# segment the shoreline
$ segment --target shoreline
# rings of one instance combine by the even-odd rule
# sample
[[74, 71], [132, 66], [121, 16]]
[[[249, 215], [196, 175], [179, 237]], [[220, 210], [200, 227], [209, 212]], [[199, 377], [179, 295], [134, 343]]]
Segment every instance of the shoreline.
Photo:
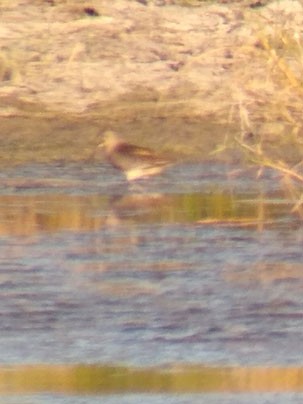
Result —
[[[297, 140], [301, 135], [301, 89], [277, 88], [277, 78], [281, 71], [273, 72], [269, 62], [276, 66], [275, 61], [267, 60], [269, 51], [279, 49], [280, 43], [274, 44], [270, 26], [260, 26], [269, 19], [275, 29], [286, 29], [290, 16], [294, 33], [303, 20], [303, 9], [299, 2], [286, 0], [253, 7], [247, 2], [235, 2], [227, 4], [195, 1], [195, 7], [183, 5], [189, 3], [175, 1], [161, 7], [152, 2], [140, 2], [128, 0], [109, 2], [98, 0], [90, 2], [70, 0], [44, 1], [21, 1], [3, 3], [0, 8], [4, 22], [0, 31], [1, 57], [2, 62], [0, 96], [2, 162], [15, 163], [32, 159], [39, 161], [62, 159], [85, 159], [99, 142], [102, 131], [109, 129], [117, 130], [130, 141], [180, 154], [180, 158], [204, 159], [243, 160], [233, 138], [242, 138], [248, 133], [253, 135], [253, 142], [262, 144], [276, 158], [282, 157], [296, 162], [301, 159], [303, 146]], [[266, 49], [266, 42], [270, 40], [271, 49]], [[297, 133], [286, 138], [285, 133]], [[42, 152], [41, 157], [31, 151]], [[71, 141], [75, 147], [70, 151]]]

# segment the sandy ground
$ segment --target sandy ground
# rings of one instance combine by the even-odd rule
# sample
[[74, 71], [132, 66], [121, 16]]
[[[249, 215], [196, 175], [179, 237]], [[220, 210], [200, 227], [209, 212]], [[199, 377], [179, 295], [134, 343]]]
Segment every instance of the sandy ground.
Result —
[[[303, 19], [302, 5], [299, 1], [259, 2], [236, 2], [218, 3], [189, 0], [177, 1], [93, 0], [89, 2], [70, 0], [1, 0], [0, 5], [1, 20], [0, 31], [0, 79], [0, 115], [2, 119], [2, 144], [6, 152], [24, 136], [24, 132], [33, 134], [36, 128], [39, 133], [31, 142], [40, 144], [45, 135], [66, 127], [78, 136], [85, 133], [87, 154], [96, 142], [101, 131], [110, 127], [122, 131], [125, 135], [153, 146], [158, 142], [160, 133], [163, 148], [173, 148], [186, 154], [207, 154], [220, 146], [228, 133], [251, 131], [251, 126], [260, 125], [260, 110], [264, 104], [264, 92], [272, 94], [274, 90], [268, 79], [268, 69], [264, 48], [260, 42], [260, 35], [278, 25], [286, 29], [299, 27]], [[192, 147], [186, 148], [189, 136], [193, 140]], [[72, 134], [65, 140], [70, 142]], [[201, 146], [201, 135], [205, 142]]]
[[[256, 40], [244, 18], [248, 8], [233, 4], [225, 5], [204, 3], [199, 7], [187, 7], [176, 5], [158, 7], [151, 4], [147, 6], [132, 0], [102, 1], [90, 1], [90, 9], [99, 14], [92, 17], [86, 14], [86, 3], [79, 1], [37, 1], [6, 2], [1, 7], [2, 22], [0, 30], [2, 65], [2, 97], [15, 95], [21, 101], [38, 103], [52, 109], [81, 112], [99, 103], [121, 100], [130, 102], [153, 101], [190, 102], [200, 113], [202, 100], [204, 113], [213, 111], [214, 96], [225, 87], [230, 87], [235, 65], [241, 62], [241, 55], [237, 54], [240, 47]], [[0, 111], [2, 115], [10, 112], [8, 106]]]

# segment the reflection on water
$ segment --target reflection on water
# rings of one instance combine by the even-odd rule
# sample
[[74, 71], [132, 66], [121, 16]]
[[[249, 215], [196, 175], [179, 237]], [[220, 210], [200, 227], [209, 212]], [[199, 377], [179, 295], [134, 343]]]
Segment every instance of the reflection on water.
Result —
[[[216, 373], [214, 380], [207, 379], [205, 390], [221, 391], [222, 386], [228, 390], [254, 391], [264, 389], [273, 390], [279, 385], [283, 391], [301, 389], [302, 358], [298, 355], [303, 339], [303, 321], [302, 230], [299, 222], [290, 212], [291, 206], [273, 186], [271, 176], [259, 182], [253, 177], [230, 179], [222, 174], [222, 167], [184, 166], [146, 183], [128, 187], [121, 176], [110, 167], [87, 166], [62, 167], [39, 166], [39, 170], [31, 167], [0, 178], [0, 355], [2, 364], [16, 365], [16, 373], [10, 372], [12, 386], [21, 380], [22, 364], [42, 363], [53, 376], [40, 380], [42, 384], [67, 374], [66, 380], [73, 380], [75, 371], [81, 374], [79, 384], [91, 379], [81, 370], [99, 372], [102, 368], [54, 367], [50, 364], [126, 363], [127, 367], [119, 370], [119, 377], [127, 375], [133, 384], [139, 377], [132, 366], [139, 366], [146, 370], [145, 379], [152, 383], [149, 373], [152, 366], [160, 366], [155, 375], [154, 392], [183, 390], [190, 392], [203, 389], [199, 372], [199, 378], [184, 376], [183, 364], [213, 365]], [[180, 368], [166, 374], [160, 368], [169, 363], [180, 363]], [[0, 374], [0, 385], [9, 375], [4, 368]], [[121, 380], [120, 388], [125, 388], [125, 380]], [[288, 370], [287, 365], [299, 366]]]
[[175, 366], [156, 368], [129, 368], [120, 366], [62, 366], [48, 366], [34, 365], [5, 368], [0, 368], [0, 393], [9, 393], [41, 392], [91, 394], [101, 393], [105, 394], [122, 393], [142, 393], [146, 391], [150, 393], [178, 393], [227, 392], [279, 392], [294, 391], [301, 392], [303, 388], [303, 368], [290, 367], [286, 368], [276, 368], [257, 367], [253, 368], [229, 367]]
[[[59, 194], [9, 195], [0, 195], [0, 235], [33, 235], [44, 231], [53, 233], [68, 230], [76, 232], [89, 231], [97, 231], [106, 226], [122, 224], [131, 226], [137, 224], [176, 223], [208, 225], [213, 226], [219, 225], [242, 226], [250, 225], [258, 227], [269, 224], [278, 224], [281, 220], [281, 216], [289, 213], [289, 204], [278, 206], [276, 201], [247, 199], [247, 195], [234, 195], [220, 192], [209, 194], [196, 193], [186, 194], [162, 194], [158, 193], [144, 194], [129, 194], [116, 196], [96, 195], [81, 196]], [[289, 214], [286, 219], [290, 219]]]

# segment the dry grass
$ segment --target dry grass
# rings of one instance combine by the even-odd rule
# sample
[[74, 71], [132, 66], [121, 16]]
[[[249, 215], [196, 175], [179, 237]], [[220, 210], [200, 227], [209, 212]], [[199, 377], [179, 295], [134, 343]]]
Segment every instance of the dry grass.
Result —
[[271, 13], [255, 15], [255, 20], [250, 21], [256, 41], [249, 46], [244, 46], [238, 49], [246, 63], [235, 72], [236, 76], [235, 81], [237, 88], [234, 92], [234, 100], [228, 119], [228, 124], [238, 124], [238, 131], [226, 138], [224, 146], [219, 148], [221, 152], [227, 148], [239, 148], [245, 160], [257, 165], [262, 169], [269, 168], [281, 173], [281, 183], [287, 194], [294, 202], [294, 211], [298, 212], [303, 218], [303, 132], [302, 121], [303, 99], [303, 43], [298, 26], [286, 11], [274, 9]]

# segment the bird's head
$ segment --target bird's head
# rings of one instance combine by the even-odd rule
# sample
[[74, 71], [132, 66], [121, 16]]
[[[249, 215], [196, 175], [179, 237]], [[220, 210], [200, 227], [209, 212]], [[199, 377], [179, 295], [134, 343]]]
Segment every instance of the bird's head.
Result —
[[113, 131], [107, 130], [109, 131], [105, 131], [103, 135], [103, 140], [98, 146], [98, 148], [103, 148], [107, 153], [113, 151], [122, 141], [114, 131]]

